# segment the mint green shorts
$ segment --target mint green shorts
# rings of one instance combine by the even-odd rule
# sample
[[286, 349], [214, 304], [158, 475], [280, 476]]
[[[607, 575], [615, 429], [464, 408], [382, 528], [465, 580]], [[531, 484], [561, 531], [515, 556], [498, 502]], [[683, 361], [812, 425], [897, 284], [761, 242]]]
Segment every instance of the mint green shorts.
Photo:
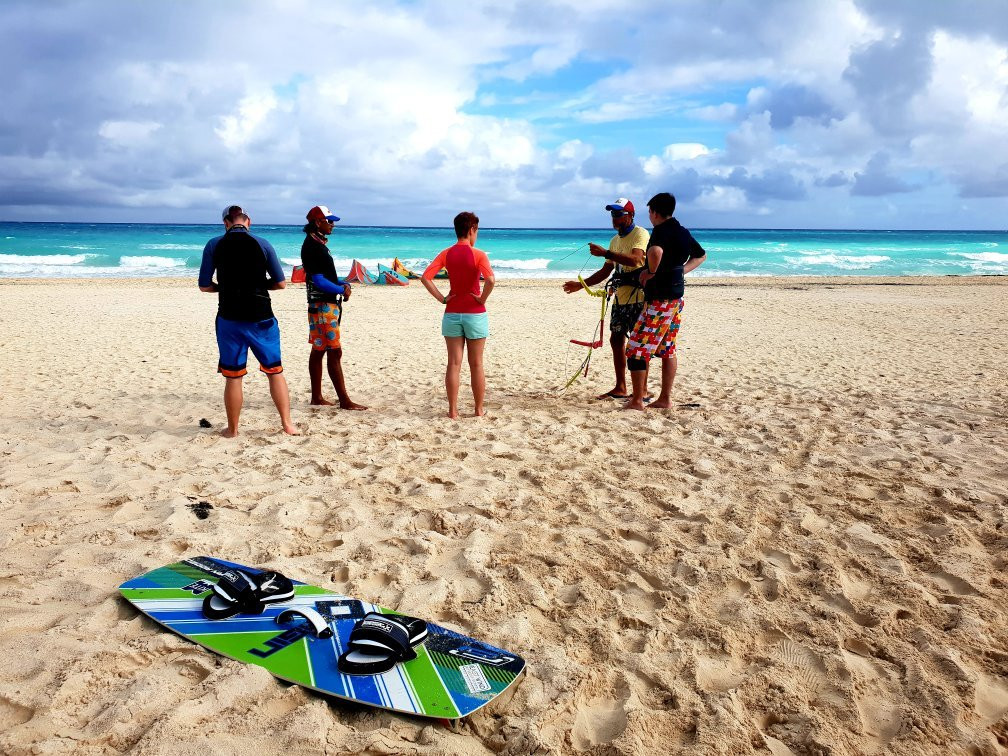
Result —
[[481, 313], [444, 313], [442, 321], [442, 335], [449, 338], [462, 337], [470, 340], [487, 338], [489, 334], [489, 326], [487, 312]]

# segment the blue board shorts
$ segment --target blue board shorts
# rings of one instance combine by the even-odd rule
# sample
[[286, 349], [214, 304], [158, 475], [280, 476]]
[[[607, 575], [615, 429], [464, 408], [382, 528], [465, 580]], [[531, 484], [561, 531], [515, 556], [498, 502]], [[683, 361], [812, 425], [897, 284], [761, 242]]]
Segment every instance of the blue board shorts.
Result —
[[261, 321], [236, 321], [224, 319], [218, 316], [216, 320], [216, 334], [219, 352], [218, 372], [229, 378], [237, 378], [246, 375], [247, 352], [250, 348], [259, 362], [261, 371], [268, 374], [282, 373], [279, 326], [276, 317]]
[[489, 326], [487, 312], [481, 313], [444, 313], [442, 321], [442, 335], [446, 337], [463, 337], [470, 340], [487, 338], [489, 334]]

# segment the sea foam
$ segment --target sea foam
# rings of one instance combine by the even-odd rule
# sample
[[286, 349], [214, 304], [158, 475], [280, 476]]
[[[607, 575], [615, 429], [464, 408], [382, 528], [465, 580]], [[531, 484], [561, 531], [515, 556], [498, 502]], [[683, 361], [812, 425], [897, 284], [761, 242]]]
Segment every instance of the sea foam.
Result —
[[953, 252], [952, 255], [964, 258], [976, 262], [985, 262], [1003, 264], [1008, 263], [1008, 253], [988, 252], [971, 253], [961, 252]]
[[804, 254], [799, 258], [789, 257], [784, 258], [790, 263], [796, 265], [826, 265], [845, 270], [861, 270], [868, 269], [879, 263], [890, 261], [890, 257], [882, 255], [865, 255], [861, 256], [847, 255], [840, 255], [833, 253], [825, 254]]
[[48, 265], [57, 266], [79, 265], [84, 263], [88, 256], [84, 254], [70, 255], [32, 255], [0, 254], [0, 264], [7, 265], [18, 265], [35, 267]]
[[491, 267], [496, 267], [505, 268], [513, 270], [545, 270], [551, 261], [547, 258], [536, 258], [529, 260], [503, 259], [499, 260], [490, 259]]
[[147, 243], [138, 245], [138, 249], [149, 250], [200, 250], [204, 249], [204, 245], [192, 244], [164, 243]]
[[120, 266], [127, 268], [170, 268], [186, 266], [186, 259], [152, 256], [124, 256], [120, 258]]

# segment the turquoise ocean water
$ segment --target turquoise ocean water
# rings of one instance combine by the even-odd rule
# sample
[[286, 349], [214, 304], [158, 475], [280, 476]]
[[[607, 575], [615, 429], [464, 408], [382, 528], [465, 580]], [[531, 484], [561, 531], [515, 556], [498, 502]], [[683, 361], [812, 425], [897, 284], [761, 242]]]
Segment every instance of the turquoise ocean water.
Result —
[[[810, 276], [879, 275], [883, 276], [1008, 274], [1008, 231], [927, 231], [691, 229], [708, 253], [707, 262], [691, 276]], [[223, 231], [221, 225], [0, 223], [0, 277], [196, 277], [205, 241]], [[593, 229], [481, 229], [478, 246], [486, 251], [499, 278], [564, 278], [598, 269], [600, 260], [587, 254], [589, 240], [606, 246], [613, 231], [605, 227]], [[339, 272], [347, 272], [354, 257], [373, 271], [379, 262], [390, 265], [394, 256], [419, 273], [437, 252], [455, 241], [451, 229], [338, 227], [330, 242]], [[298, 262], [303, 235], [300, 226], [255, 225], [252, 230], [272, 242], [287, 271]]]

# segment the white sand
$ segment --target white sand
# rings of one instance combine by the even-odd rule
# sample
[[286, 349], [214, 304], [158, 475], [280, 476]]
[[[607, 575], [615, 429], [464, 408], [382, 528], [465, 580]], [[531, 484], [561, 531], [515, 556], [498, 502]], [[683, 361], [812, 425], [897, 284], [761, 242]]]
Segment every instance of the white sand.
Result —
[[[492, 335], [487, 348], [488, 418], [450, 422], [445, 415], [439, 307], [421, 288], [357, 288], [343, 318], [347, 377], [353, 398], [373, 408], [364, 414], [309, 408], [304, 294], [299, 287], [274, 294], [300, 438], [283, 437], [261, 374], [247, 377], [240, 440], [219, 438], [224, 419], [213, 332], [215, 297], [197, 292], [194, 281], [0, 282], [0, 516], [0, 753], [505, 753], [549, 752], [746, 754], [1008, 754], [1008, 402], [1008, 282], [1003, 278], [903, 280], [800, 280], [690, 281], [674, 399], [700, 408], [632, 413], [591, 397], [613, 386], [608, 347], [597, 353], [591, 374], [562, 399], [554, 393], [583, 355], [566, 340], [590, 336], [598, 300], [561, 293], [558, 282], [500, 282], [490, 301]], [[204, 554], [280, 569], [293, 576], [447, 624], [526, 656], [530, 671], [512, 695], [450, 729], [317, 696], [253, 668], [214, 655], [154, 625], [117, 596], [120, 582], [181, 557]], [[201, 500], [214, 507], [203, 521], [189, 507]]]

